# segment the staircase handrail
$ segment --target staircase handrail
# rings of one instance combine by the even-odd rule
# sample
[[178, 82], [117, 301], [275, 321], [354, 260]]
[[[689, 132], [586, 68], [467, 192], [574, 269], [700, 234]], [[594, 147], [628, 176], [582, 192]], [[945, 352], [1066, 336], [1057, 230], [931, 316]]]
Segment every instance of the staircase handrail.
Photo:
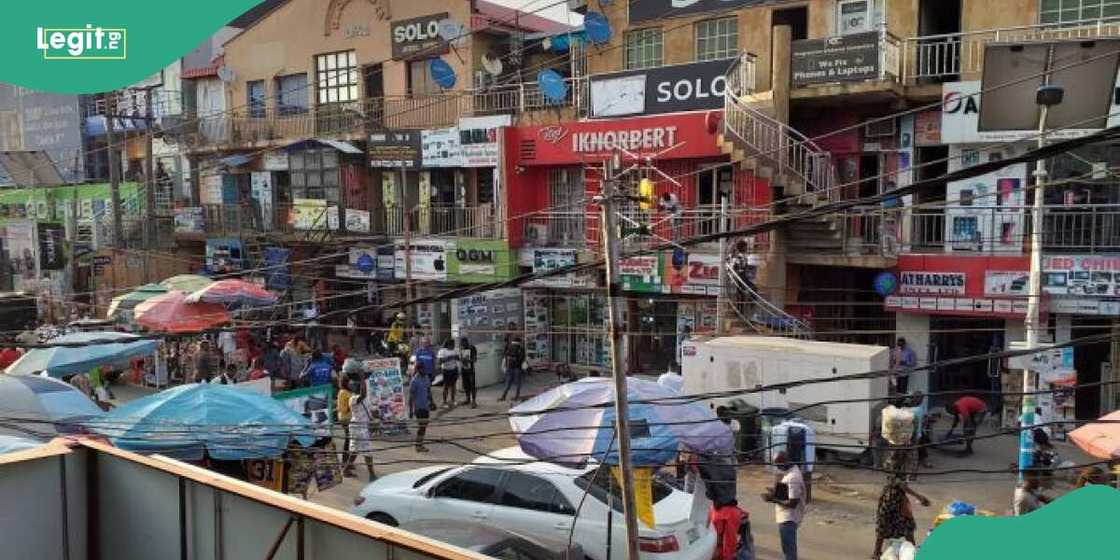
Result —
[[[763, 296], [741, 277], [729, 262], [726, 266], [728, 277], [734, 286], [744, 292], [752, 303], [767, 315], [763, 324], [771, 330], [776, 328], [784, 334], [805, 339], [811, 338], [812, 334], [810, 327], [802, 320], [791, 315], [768, 300]], [[733, 305], [735, 312], [749, 325], [757, 330], [756, 325], [757, 321], [751, 317], [747, 317], [738, 306]]]

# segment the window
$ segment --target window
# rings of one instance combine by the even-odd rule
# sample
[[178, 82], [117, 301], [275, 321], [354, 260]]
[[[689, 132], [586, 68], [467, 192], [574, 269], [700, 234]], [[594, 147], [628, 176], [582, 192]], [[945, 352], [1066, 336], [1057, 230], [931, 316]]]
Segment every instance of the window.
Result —
[[407, 63], [407, 74], [406, 78], [409, 95], [424, 95], [437, 94], [441, 92], [442, 88], [433, 81], [429, 68], [431, 59], [423, 59], [421, 60], [414, 60]]
[[1040, 0], [1040, 23], [1066, 23], [1101, 18], [1120, 16], [1120, 0]]
[[247, 102], [250, 116], [256, 118], [262, 118], [266, 116], [265, 84], [263, 80], [247, 81]]
[[[606, 471], [597, 473], [600, 469], [594, 469], [573, 480], [580, 489], [587, 490], [590, 495], [605, 505], [610, 501], [614, 510], [622, 513], [622, 504], [621, 489], [616, 478], [611, 473]], [[672, 494], [673, 489], [665, 483], [658, 480], [651, 481], [652, 489], [652, 501], [655, 505]]]
[[299, 198], [325, 200], [331, 203], [339, 203], [339, 167], [338, 152], [332, 148], [296, 151], [289, 155], [289, 170], [292, 194], [292, 198]]
[[574, 509], [555, 487], [551, 482], [538, 477], [518, 472], [510, 472], [504, 486], [504, 491], [500, 501], [501, 505], [511, 507], [536, 511], [566, 515], [574, 515]]
[[316, 55], [316, 73], [318, 97], [318, 103], [323, 104], [358, 101], [358, 87], [359, 79], [355, 50]]
[[705, 61], [733, 57], [738, 53], [738, 29], [736, 16], [698, 22], [695, 27], [696, 45], [696, 61]]
[[276, 85], [277, 111], [279, 115], [305, 114], [308, 110], [308, 86], [307, 75], [302, 73], [276, 77]]
[[448, 498], [487, 503], [494, 503], [500, 479], [503, 475], [501, 470], [482, 468], [471, 468], [441, 483], [434, 492], [434, 497]]
[[663, 43], [662, 30], [658, 28], [649, 28], [625, 32], [625, 63], [626, 69], [641, 69], [659, 66], [663, 64]]

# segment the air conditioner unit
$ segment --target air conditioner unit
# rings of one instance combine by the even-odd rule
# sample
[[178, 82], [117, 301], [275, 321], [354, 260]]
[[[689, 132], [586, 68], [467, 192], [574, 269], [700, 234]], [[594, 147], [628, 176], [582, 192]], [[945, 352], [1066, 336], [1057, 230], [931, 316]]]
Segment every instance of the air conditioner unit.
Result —
[[548, 224], [527, 224], [525, 232], [526, 241], [536, 244], [546, 244], [549, 240]]
[[896, 133], [895, 119], [891, 119], [887, 119], [875, 121], [866, 125], [865, 126], [864, 136], [867, 138], [893, 137]]

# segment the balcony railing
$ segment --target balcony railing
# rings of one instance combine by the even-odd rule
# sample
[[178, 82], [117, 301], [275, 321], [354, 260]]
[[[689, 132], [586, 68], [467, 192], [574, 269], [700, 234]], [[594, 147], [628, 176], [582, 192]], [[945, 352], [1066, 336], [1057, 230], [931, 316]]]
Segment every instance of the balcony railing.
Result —
[[588, 97], [586, 79], [568, 78], [568, 94], [562, 102], [554, 103], [545, 99], [536, 82], [494, 86], [483, 89], [429, 95], [368, 98], [360, 101], [309, 107], [300, 112], [288, 107], [282, 112], [275, 106], [238, 109], [229, 113], [199, 116], [198, 133], [190, 140], [194, 147], [276, 141], [327, 136], [363, 136], [369, 132], [398, 129], [425, 129], [455, 126], [461, 117], [514, 113], [558, 107], [586, 107]]
[[[1004, 254], [1020, 254], [1029, 250], [1030, 207], [966, 207], [938, 211], [916, 210], [909, 214], [908, 238], [904, 240], [904, 251], [916, 253], [939, 252], [954, 252]], [[1120, 251], [1120, 205], [1084, 205], [1080, 206], [1052, 206], [1044, 209], [1042, 238], [1044, 252], [1073, 254]]]
[[[663, 212], [646, 212], [635, 209], [620, 212], [619, 226], [632, 232], [623, 238], [623, 246], [632, 249], [721, 232], [720, 206], [706, 205], [683, 210], [675, 217]], [[596, 250], [601, 244], [600, 213], [596, 210], [588, 212], [544, 212], [518, 219], [522, 226], [524, 243], [529, 246], [589, 247]], [[732, 230], [740, 229], [765, 221], [770, 215], [767, 211], [740, 208], [728, 210], [728, 228]], [[754, 250], [765, 248], [766, 234], [754, 235]], [[717, 240], [698, 245], [710, 249], [719, 244]], [[649, 226], [649, 236], [636, 231], [640, 226]]]
[[[503, 224], [491, 205], [482, 205], [473, 207], [432, 206], [416, 207], [410, 211], [410, 219], [411, 235], [435, 237], [462, 237], [486, 239], [500, 239], [504, 237]], [[403, 236], [406, 230], [405, 213], [402, 207], [384, 208], [386, 220], [385, 234], [392, 236]]]
[[1043, 24], [908, 38], [905, 42], [902, 53], [905, 81], [911, 83], [926, 80], [934, 81], [973, 77], [978, 77], [982, 71], [984, 52], [986, 45], [997, 42], [1022, 42], [1079, 39], [1111, 38], [1120, 37], [1120, 17], [1114, 17], [1049, 24]]

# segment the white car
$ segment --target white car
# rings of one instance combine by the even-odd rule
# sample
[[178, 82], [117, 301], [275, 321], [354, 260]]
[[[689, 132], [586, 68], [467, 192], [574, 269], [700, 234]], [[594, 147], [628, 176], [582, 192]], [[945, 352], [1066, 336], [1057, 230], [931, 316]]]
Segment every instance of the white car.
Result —
[[[625, 558], [625, 522], [621, 512], [621, 497], [613, 476], [606, 469], [599, 473], [595, 464], [582, 468], [573, 468], [542, 462], [534, 462], [518, 448], [510, 448], [478, 459], [466, 466], [433, 466], [384, 476], [366, 486], [356, 498], [352, 514], [392, 526], [424, 521], [467, 520], [566, 543], [574, 523], [573, 540], [590, 560], [613, 560]], [[706, 510], [693, 514], [693, 496], [654, 480], [652, 490], [656, 528], [650, 528], [639, 522], [640, 557], [647, 560], [711, 560], [716, 544], [716, 536]], [[608, 518], [608, 500], [615, 509]], [[611, 552], [608, 559], [608, 538]]]

